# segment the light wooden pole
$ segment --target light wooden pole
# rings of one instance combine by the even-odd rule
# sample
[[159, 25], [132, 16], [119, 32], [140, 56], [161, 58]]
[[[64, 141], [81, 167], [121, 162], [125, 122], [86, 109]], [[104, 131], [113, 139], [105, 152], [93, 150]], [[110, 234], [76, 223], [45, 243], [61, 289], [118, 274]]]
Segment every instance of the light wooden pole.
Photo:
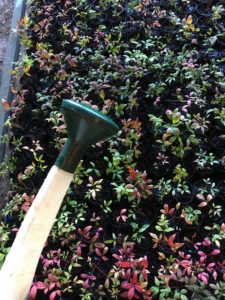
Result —
[[85, 105], [69, 100], [64, 100], [62, 106], [68, 133], [68, 139], [55, 164], [51, 169], [30, 208], [26, 215], [4, 264], [0, 272], [0, 300], [23, 300], [27, 297], [43, 247], [46, 241], [67, 190], [72, 180], [75, 169], [86, 150], [89, 146], [114, 135], [119, 129], [113, 121], [103, 114]]

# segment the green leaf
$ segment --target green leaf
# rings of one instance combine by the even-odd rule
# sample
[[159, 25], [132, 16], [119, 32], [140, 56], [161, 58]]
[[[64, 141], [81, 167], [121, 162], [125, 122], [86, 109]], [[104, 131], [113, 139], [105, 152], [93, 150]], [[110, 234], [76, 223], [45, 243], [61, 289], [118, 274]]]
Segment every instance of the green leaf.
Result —
[[137, 229], [138, 228], [138, 224], [133, 222], [132, 221], [131, 226], [133, 229]]
[[164, 230], [158, 225], [155, 226], [155, 227], [157, 231], [163, 232], [162, 231]]
[[158, 239], [157, 235], [153, 233], [149, 233], [149, 234], [153, 239], [157, 240]]
[[145, 232], [143, 231], [147, 230], [147, 227], [148, 229], [150, 225], [148, 224], [143, 225], [140, 229], [139, 232]]
[[174, 229], [170, 227], [167, 228], [163, 231], [168, 232], [174, 231]]
[[152, 288], [151, 286], [151, 290], [155, 296], [156, 295], [159, 293], [159, 288], [154, 286]]
[[104, 243], [107, 244], [111, 244], [115, 241], [113, 240], [105, 240]]
[[220, 286], [213, 284], [208, 285], [213, 289], [217, 290], [219, 287]]
[[175, 124], [179, 122], [181, 118], [181, 113], [180, 112], [176, 112], [172, 117], [172, 123]]
[[156, 276], [155, 275], [154, 281], [157, 287], [161, 286], [160, 285], [160, 282]]

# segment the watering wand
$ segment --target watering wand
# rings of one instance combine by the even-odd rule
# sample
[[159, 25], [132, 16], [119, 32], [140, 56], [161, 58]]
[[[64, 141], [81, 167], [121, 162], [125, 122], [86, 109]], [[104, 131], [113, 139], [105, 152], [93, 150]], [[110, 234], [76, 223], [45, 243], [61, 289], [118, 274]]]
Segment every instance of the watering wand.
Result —
[[71, 100], [64, 100], [62, 104], [62, 109], [67, 127], [68, 137], [67, 141], [57, 159], [54, 165], [49, 172], [35, 199], [26, 215], [8, 255], [0, 272], [0, 300], [23, 300], [27, 297], [41, 253], [67, 190], [73, 178], [73, 174], [79, 162], [83, 156], [87, 148], [91, 145], [106, 139], [114, 135], [119, 129], [117, 125], [107, 116], [88, 106]]

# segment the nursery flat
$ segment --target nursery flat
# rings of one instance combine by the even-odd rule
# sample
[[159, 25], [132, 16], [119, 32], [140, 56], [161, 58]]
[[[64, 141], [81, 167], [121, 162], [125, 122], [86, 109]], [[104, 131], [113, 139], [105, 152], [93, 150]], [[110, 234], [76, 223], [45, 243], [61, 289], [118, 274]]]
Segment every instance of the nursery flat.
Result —
[[120, 126], [120, 131], [108, 141], [99, 143], [89, 148], [75, 172], [74, 177], [42, 253], [30, 292], [29, 299], [37, 300], [44, 299], [56, 300], [153, 299], [183, 300], [196, 299], [219, 300], [225, 299], [225, 205], [225, 142], [224, 19], [224, 1], [190, 0], [64, 0], [51, 1], [43, 0], [29, 0], [26, 16], [20, 21], [18, 28], [26, 53], [13, 72], [13, 76], [20, 81], [20, 87], [14, 87], [14, 102], [6, 108], [12, 113], [8, 121], [9, 133], [3, 138], [9, 143], [11, 154], [2, 166], [0, 174], [4, 176], [6, 170], [10, 172], [11, 185], [6, 204], [2, 212], [2, 222], [0, 226], [0, 263], [2, 264], [23, 219], [34, 199], [46, 175], [66, 141], [67, 131], [60, 108], [63, 99], [69, 99], [89, 105], [107, 115]]

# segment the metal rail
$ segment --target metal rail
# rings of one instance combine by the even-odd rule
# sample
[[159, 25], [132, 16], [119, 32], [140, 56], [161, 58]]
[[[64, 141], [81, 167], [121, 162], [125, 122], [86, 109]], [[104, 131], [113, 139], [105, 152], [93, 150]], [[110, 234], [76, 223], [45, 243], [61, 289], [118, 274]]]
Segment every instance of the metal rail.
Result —
[[[20, 39], [17, 33], [14, 29], [16, 28], [19, 21], [25, 14], [25, 4], [26, 0], [15, 0], [14, 10], [12, 18], [10, 34], [7, 48], [3, 64], [3, 70], [2, 81], [0, 89], [0, 102], [2, 98], [6, 99], [10, 104], [13, 98], [13, 94], [10, 89], [11, 76], [10, 72], [13, 68], [13, 63], [18, 61], [19, 57], [20, 49]], [[1, 103], [0, 106], [0, 139], [7, 131], [4, 125], [5, 121], [6, 121], [7, 115], [3, 110]], [[6, 146], [5, 143], [0, 143], [0, 163], [2, 163], [4, 159], [5, 155], [5, 150]]]

